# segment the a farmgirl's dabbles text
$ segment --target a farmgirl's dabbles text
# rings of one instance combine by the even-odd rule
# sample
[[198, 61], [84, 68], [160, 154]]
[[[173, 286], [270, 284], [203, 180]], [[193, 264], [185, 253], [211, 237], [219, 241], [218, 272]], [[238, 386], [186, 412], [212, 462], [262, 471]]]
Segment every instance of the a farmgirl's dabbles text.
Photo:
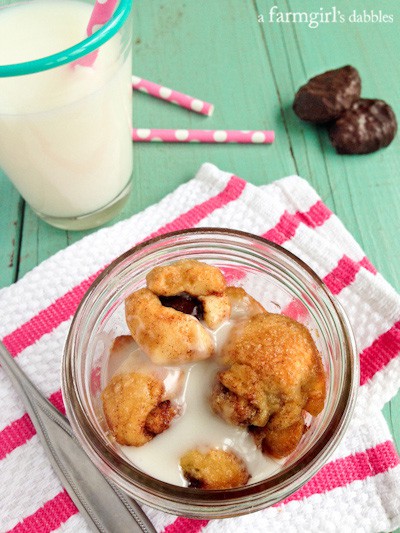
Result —
[[325, 397], [325, 375], [320, 355], [307, 328], [289, 317], [265, 311], [259, 302], [239, 287], [228, 287], [219, 268], [193, 260], [181, 260], [164, 267], [156, 267], [146, 276], [147, 287], [134, 292], [125, 301], [126, 321], [131, 334], [117, 337], [111, 348], [108, 371], [109, 381], [102, 394], [103, 406], [111, 437], [119, 443], [125, 455], [140, 469], [158, 479], [178, 485], [210, 489], [232, 488], [265, 479], [281, 468], [281, 460], [295, 450], [306, 430], [305, 413], [316, 417], [323, 409]]

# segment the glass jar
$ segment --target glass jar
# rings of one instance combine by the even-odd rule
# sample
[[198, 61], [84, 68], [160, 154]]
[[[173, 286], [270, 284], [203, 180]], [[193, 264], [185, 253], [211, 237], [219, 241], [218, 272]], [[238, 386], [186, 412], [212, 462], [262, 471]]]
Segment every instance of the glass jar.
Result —
[[[73, 428], [84, 449], [103, 473], [129, 495], [142, 502], [166, 512], [197, 518], [218, 518], [234, 516], [256, 511], [281, 501], [306, 483], [326, 462], [343, 437], [354, 407], [359, 378], [359, 368], [354, 339], [347, 317], [339, 304], [316, 274], [302, 261], [286, 250], [262, 238], [247, 233], [225, 229], [201, 228], [170, 233], [138, 245], [121, 256], [107, 267], [88, 290], [74, 317], [66, 344], [63, 365], [63, 392], [67, 413]], [[304, 324], [310, 331], [322, 356], [327, 378], [327, 393], [325, 407], [319, 416], [311, 419], [311, 424], [294, 453], [285, 460], [280, 471], [265, 480], [238, 488], [225, 490], [206, 490], [182, 487], [159, 481], [137, 468], [124, 457], [116, 443], [109, 440], [102, 410], [100, 394], [104, 384], [104, 373], [107, 366], [109, 338], [114, 338], [123, 332], [125, 298], [134, 291], [145, 286], [145, 275], [154, 267], [168, 264], [182, 258], [196, 259], [219, 267], [224, 273], [229, 284], [242, 287], [253, 296], [270, 312], [287, 314]]]

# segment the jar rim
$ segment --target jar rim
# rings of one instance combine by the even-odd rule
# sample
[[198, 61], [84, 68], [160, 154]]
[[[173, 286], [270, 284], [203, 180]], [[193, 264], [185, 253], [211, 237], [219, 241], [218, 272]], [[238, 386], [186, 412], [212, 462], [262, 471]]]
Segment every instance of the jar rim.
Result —
[[[57, 53], [37, 59], [24, 62], [2, 65], [0, 65], [0, 78], [20, 76], [37, 73], [55, 68], [75, 61], [99, 48], [103, 44], [112, 38], [120, 29], [129, 16], [132, 6], [133, 0], [120, 0], [117, 7], [109, 21], [108, 21], [93, 34], [74, 45]], [[7, 7], [3, 5], [3, 9]]]
[[[129, 490], [133, 484], [137, 490], [145, 489], [169, 502], [187, 502], [199, 508], [207, 505], [242, 502], [251, 495], [257, 500], [261, 494], [266, 498], [281, 492], [281, 497], [271, 500], [271, 504], [287, 496], [288, 486], [292, 488], [291, 493], [298, 489], [318, 471], [337, 446], [348, 424], [354, 408], [359, 380], [359, 367], [354, 336], [347, 317], [342, 307], [313, 269], [292, 253], [278, 245], [262, 237], [246, 232], [224, 228], [210, 228], [206, 227], [174, 231], [153, 238], [137, 245], [121, 255], [106, 267], [87, 291], [79, 306], [73, 319], [66, 343], [63, 366], [63, 392], [71, 403], [67, 411], [73, 426], [79, 431], [79, 435], [84, 441], [90, 455], [95, 462], [101, 457], [103, 467], [109, 476], [133, 497], [139, 497]], [[158, 243], [184, 235], [210, 236], [214, 235], [247, 238], [274, 249], [305, 270], [324, 292], [332, 306], [344, 335], [347, 370], [347, 378], [344, 382], [340, 397], [333, 414], [317, 441], [304, 453], [290, 465], [264, 480], [242, 487], [225, 490], [207, 490], [174, 485], [157, 479], [143, 472], [122, 457], [97, 434], [97, 430], [86, 413], [73, 378], [73, 365], [71, 359], [71, 344], [77, 329], [77, 317], [89, 297], [109, 274], [129, 257]], [[200, 512], [191, 516], [211, 516]], [[254, 501], [253, 510], [258, 510]]]

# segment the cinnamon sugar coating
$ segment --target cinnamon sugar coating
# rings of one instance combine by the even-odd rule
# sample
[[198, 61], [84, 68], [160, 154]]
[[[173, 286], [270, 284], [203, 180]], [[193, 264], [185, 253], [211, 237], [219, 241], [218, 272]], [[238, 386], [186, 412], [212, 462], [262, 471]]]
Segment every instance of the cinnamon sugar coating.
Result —
[[228, 368], [218, 374], [211, 401], [214, 411], [227, 421], [237, 425], [249, 426], [257, 436], [258, 440], [264, 451], [278, 458], [288, 455], [295, 449], [305, 429], [304, 424], [303, 409], [315, 417], [323, 409], [325, 397], [325, 376], [321, 358], [310, 333], [305, 326], [283, 315], [262, 313], [243, 321], [231, 334], [222, 351], [222, 361]]
[[183, 259], [166, 266], [157, 267], [148, 273], [146, 280], [148, 289], [157, 295], [162, 297], [175, 296], [182, 293], [198, 298], [202, 305], [203, 315], [203, 319], [206, 325], [212, 329], [216, 329], [224, 321], [229, 318], [230, 310], [230, 303], [225, 294], [226, 284], [225, 279], [222, 273], [218, 268], [196, 260], [188, 259]]
[[197, 319], [191, 316], [162, 305], [158, 296], [148, 289], [140, 289], [129, 296], [125, 302], [125, 312], [127, 324], [133, 338], [154, 363], [171, 365], [206, 359], [214, 353], [214, 344], [210, 335]]
[[162, 382], [150, 375], [134, 372], [127, 374], [120, 374], [113, 377], [102, 393], [103, 408], [106, 420], [111, 432], [119, 444], [133, 446], [142, 446], [148, 442], [158, 433], [165, 430], [169, 425], [176, 412], [170, 402], [162, 401], [164, 386]]
[[225, 279], [222, 273], [218, 268], [196, 260], [188, 259], [183, 259], [166, 266], [156, 267], [147, 274], [146, 279], [148, 289], [160, 296], [170, 296], [185, 292], [193, 296], [204, 296], [223, 293], [226, 287]]
[[199, 301], [202, 303], [203, 311], [203, 319], [206, 325], [210, 328], [214, 330], [215, 329], [224, 322], [229, 319], [231, 308], [230, 301], [225, 293], [216, 295], [198, 296]]
[[181, 468], [185, 477], [188, 481], [190, 486], [207, 490], [225, 489], [243, 486], [247, 483], [250, 477], [245, 464], [241, 458], [231, 451], [226, 451], [219, 449], [211, 449], [204, 453], [196, 449], [188, 452], [181, 458], [180, 463]]

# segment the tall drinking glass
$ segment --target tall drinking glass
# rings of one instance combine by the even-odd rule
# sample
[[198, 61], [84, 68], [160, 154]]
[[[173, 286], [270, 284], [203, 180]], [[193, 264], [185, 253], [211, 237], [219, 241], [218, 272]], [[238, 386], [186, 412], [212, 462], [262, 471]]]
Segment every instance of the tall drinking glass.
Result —
[[93, 0], [30, 0], [23, 2], [0, 0], [0, 168], [39, 217], [52, 225], [65, 229], [86, 229], [100, 225], [116, 215], [125, 203], [131, 188], [132, 162], [131, 120], [132, 116], [131, 59], [131, 0], [119, 0], [111, 18], [87, 37], [87, 28], [93, 8]]

